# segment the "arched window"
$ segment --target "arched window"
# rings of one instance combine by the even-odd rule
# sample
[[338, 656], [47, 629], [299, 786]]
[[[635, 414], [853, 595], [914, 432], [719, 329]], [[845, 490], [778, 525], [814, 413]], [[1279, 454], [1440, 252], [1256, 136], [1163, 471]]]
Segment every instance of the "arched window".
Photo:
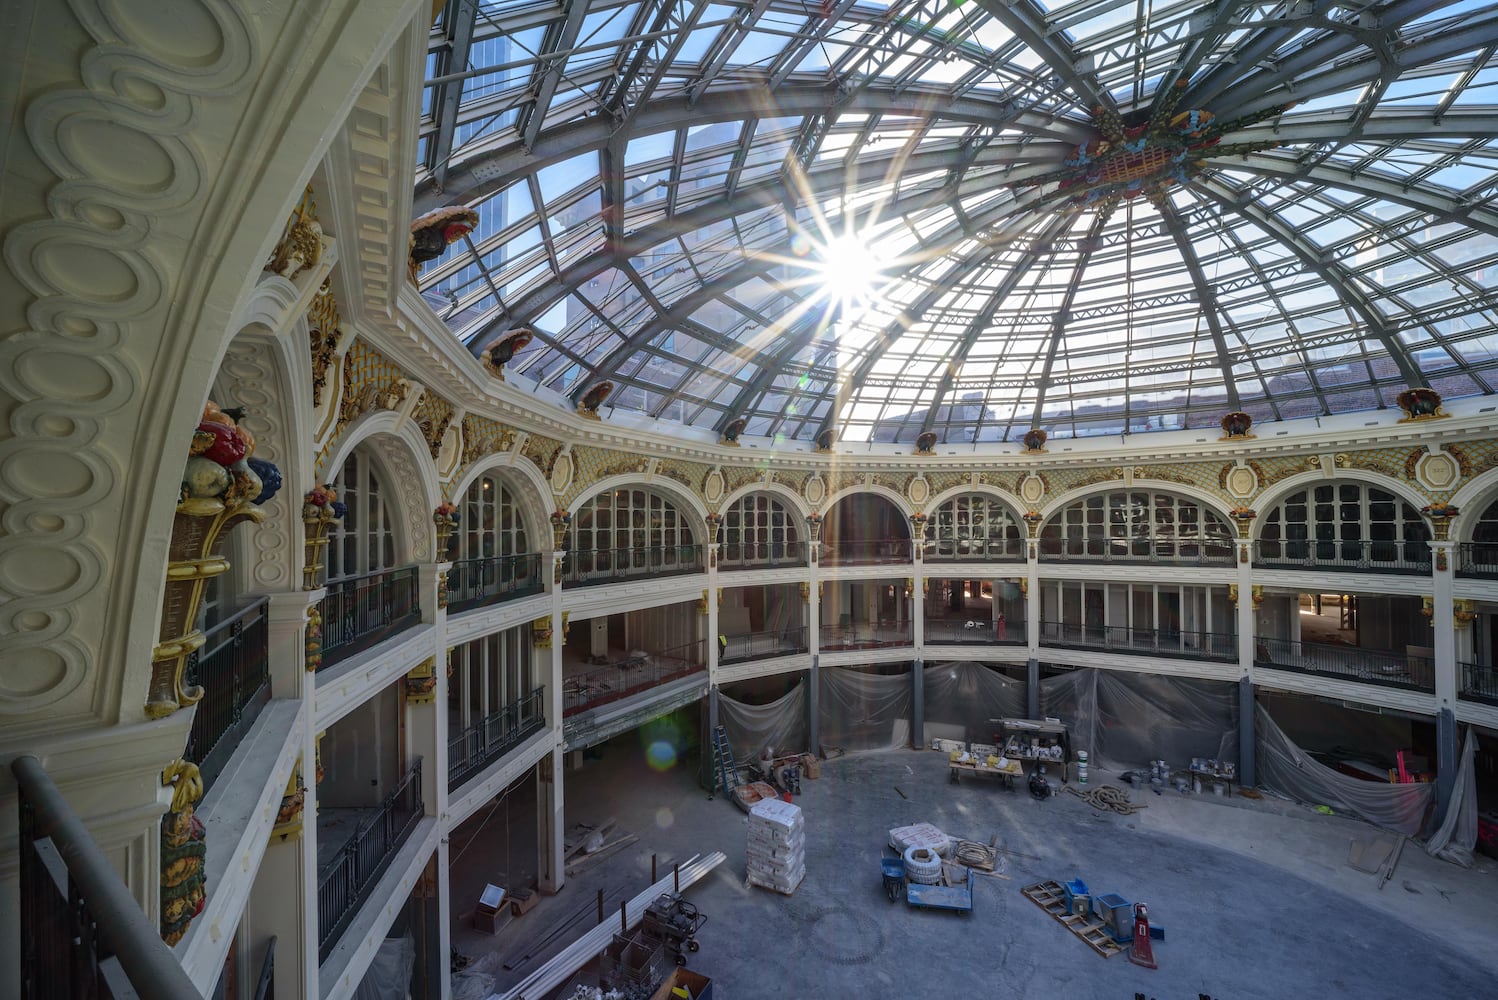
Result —
[[1483, 511], [1472, 531], [1470, 543], [1462, 545], [1459, 572], [1465, 575], [1489, 577], [1498, 576], [1498, 498], [1494, 498]]
[[575, 582], [605, 582], [611, 578], [652, 574], [692, 572], [702, 569], [703, 559], [690, 526], [668, 499], [644, 489], [622, 488], [599, 494], [584, 503], [573, 520], [570, 581]]
[[331, 583], [352, 579], [393, 568], [397, 565], [397, 547], [394, 523], [385, 498], [387, 494], [374, 463], [366, 451], [356, 450], [345, 462], [333, 484], [339, 499], [346, 507], [345, 516], [330, 529], [327, 553], [327, 581]]
[[1190, 499], [1169, 494], [1140, 491], [1117, 491], [1084, 497], [1056, 514], [1043, 526], [1040, 535], [1041, 556], [1101, 561], [1231, 562], [1235, 532], [1222, 516]]
[[772, 496], [760, 493], [741, 497], [728, 508], [724, 515], [720, 567], [728, 568], [738, 566], [772, 565], [805, 561], [796, 517]]
[[1026, 533], [1006, 505], [997, 499], [983, 494], [974, 493], [961, 495], [948, 500], [938, 507], [928, 524], [926, 560], [1023, 559]]
[[463, 497], [458, 532], [458, 550], [448, 577], [451, 612], [455, 613], [492, 602], [538, 592], [544, 584], [540, 574], [540, 554], [528, 551], [527, 536], [515, 496], [500, 478], [485, 474], [470, 485]]
[[528, 551], [525, 529], [514, 495], [507, 489], [502, 479], [485, 474], [470, 485], [464, 497], [459, 528], [460, 541], [458, 559], [496, 558], [522, 554]]
[[1259, 561], [1268, 565], [1289, 564], [1352, 569], [1374, 567], [1388, 571], [1430, 572], [1429, 528], [1415, 507], [1388, 491], [1365, 483], [1344, 482], [1317, 485], [1286, 496], [1265, 518], [1258, 546]]

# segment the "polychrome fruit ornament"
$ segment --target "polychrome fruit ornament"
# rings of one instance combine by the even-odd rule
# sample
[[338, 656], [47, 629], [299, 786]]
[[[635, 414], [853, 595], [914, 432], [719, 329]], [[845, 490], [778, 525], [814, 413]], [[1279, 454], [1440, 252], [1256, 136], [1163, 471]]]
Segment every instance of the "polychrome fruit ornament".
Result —
[[237, 427], [218, 423], [205, 421], [198, 425], [198, 432], [212, 434], [214, 441], [198, 454], [226, 467], [245, 459], [249, 449], [248, 443]]

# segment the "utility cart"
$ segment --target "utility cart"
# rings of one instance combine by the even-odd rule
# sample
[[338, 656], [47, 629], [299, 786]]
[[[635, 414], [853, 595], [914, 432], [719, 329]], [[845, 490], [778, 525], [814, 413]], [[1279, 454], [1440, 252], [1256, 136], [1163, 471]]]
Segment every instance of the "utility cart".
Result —
[[958, 868], [963, 874], [962, 881], [955, 885], [918, 883], [910, 880], [902, 858], [882, 857], [881, 864], [884, 889], [888, 899], [893, 902], [903, 893], [908, 906], [941, 909], [970, 913], [973, 908], [973, 870], [964, 866], [944, 865], [944, 874]]

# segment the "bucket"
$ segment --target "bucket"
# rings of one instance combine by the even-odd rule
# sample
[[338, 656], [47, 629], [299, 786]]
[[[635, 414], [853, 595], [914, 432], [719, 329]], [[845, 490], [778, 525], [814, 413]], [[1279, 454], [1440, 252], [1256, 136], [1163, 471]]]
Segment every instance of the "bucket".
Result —
[[1085, 785], [1087, 781], [1088, 755], [1086, 751], [1077, 751], [1077, 774], [1079, 784]]
[[784, 802], [788, 803], [792, 803], [793, 801], [792, 793], [788, 791], [782, 793], [782, 797]]

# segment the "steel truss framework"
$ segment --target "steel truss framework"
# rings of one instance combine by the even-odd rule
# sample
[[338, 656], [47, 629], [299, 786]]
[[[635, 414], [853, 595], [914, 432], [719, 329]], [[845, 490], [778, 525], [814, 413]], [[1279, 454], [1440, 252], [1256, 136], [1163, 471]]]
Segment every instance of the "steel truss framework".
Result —
[[[592, 0], [582, 3], [450, 0], [431, 30], [415, 210], [462, 202], [480, 208], [480, 227], [420, 273], [421, 292], [475, 353], [515, 325], [538, 331], [506, 371], [576, 398], [605, 379], [616, 386], [606, 404], [715, 431], [744, 416], [747, 434], [808, 441], [830, 428], [840, 441], [910, 441], [929, 430], [944, 444], [1015, 440], [1032, 425], [1063, 436], [1214, 425], [1224, 412], [1241, 409], [1262, 420], [1388, 407], [1407, 385], [1428, 384], [1449, 397], [1493, 392], [1498, 382], [1498, 5], [1427, 0], [1170, 3], [1010, 0], [728, 0]], [[1060, 195], [1052, 176], [1109, 117], [1125, 130], [1167, 120], [1174, 109], [1208, 111], [1218, 123], [1251, 119], [1179, 182], [1078, 206]], [[830, 293], [819, 272], [841, 233], [854, 233], [877, 254], [866, 296], [846, 302]]]

